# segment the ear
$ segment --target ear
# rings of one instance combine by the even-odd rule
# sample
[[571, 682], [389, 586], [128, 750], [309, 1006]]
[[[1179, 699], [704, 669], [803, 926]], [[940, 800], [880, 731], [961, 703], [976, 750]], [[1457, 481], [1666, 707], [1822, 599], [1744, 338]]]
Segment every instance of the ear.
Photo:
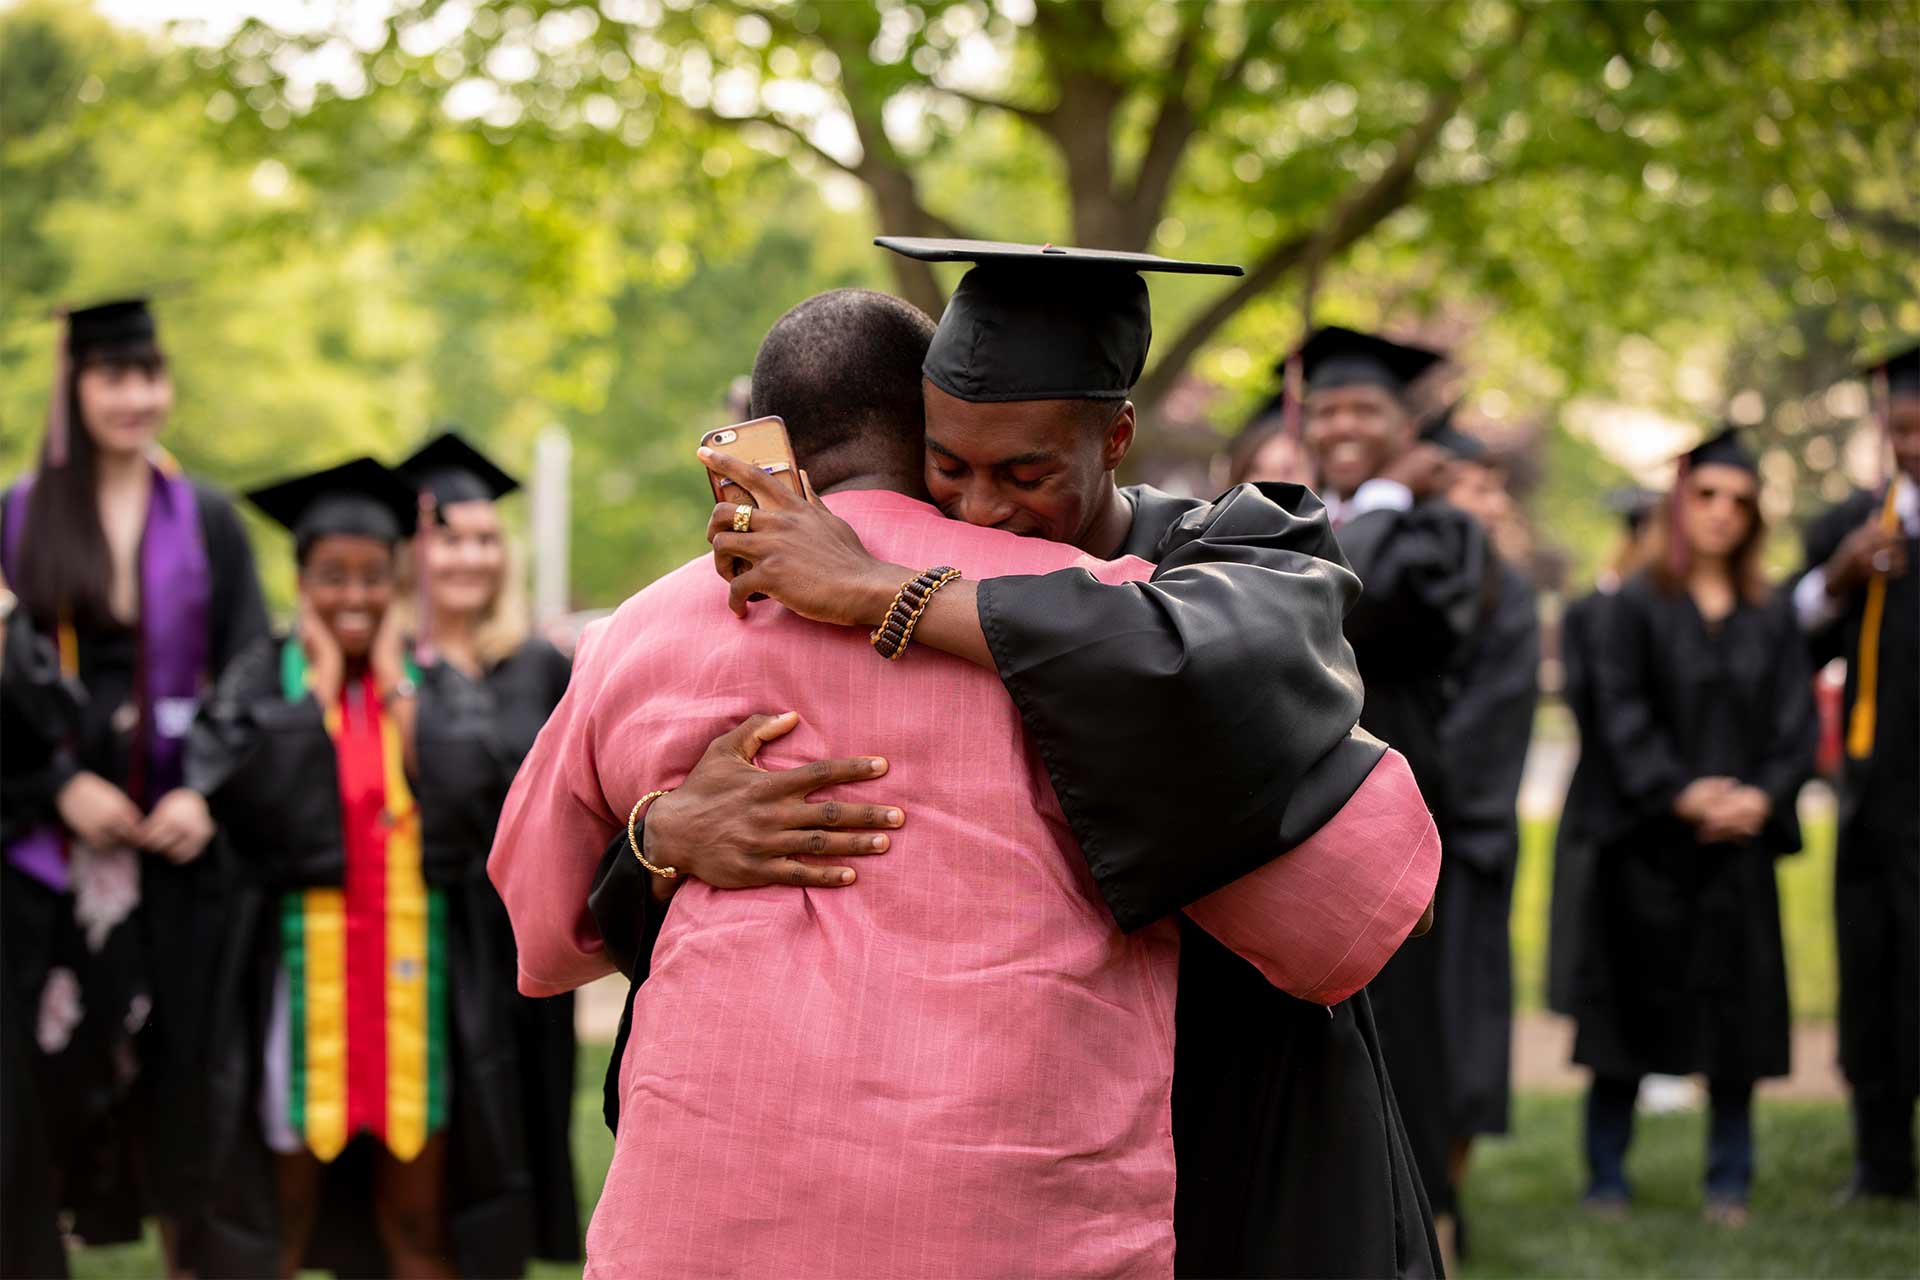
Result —
[[1102, 456], [1103, 470], [1110, 472], [1117, 470], [1131, 449], [1135, 437], [1136, 419], [1135, 408], [1130, 400], [1125, 402], [1109, 424], [1103, 441]]

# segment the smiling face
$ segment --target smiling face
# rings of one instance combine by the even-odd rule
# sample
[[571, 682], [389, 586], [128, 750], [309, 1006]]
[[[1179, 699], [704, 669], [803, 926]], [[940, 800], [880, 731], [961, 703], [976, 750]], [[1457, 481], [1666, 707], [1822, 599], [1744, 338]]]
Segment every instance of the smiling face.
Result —
[[331, 632], [348, 662], [365, 660], [391, 601], [394, 551], [385, 541], [363, 535], [322, 535], [311, 544], [299, 575], [299, 594], [312, 606], [321, 623]]
[[1361, 484], [1379, 474], [1414, 442], [1415, 425], [1411, 416], [1393, 393], [1378, 385], [1362, 384], [1310, 390], [1305, 400], [1305, 441], [1316, 463], [1323, 488], [1341, 496], [1350, 496]]
[[948, 518], [1084, 547], [1097, 524], [1118, 500], [1111, 475], [1133, 444], [1134, 416], [1131, 403], [1048, 400], [974, 404], [951, 396], [929, 382], [922, 382], [926, 412], [925, 479], [931, 499]]
[[453, 504], [439, 509], [440, 523], [425, 540], [424, 565], [429, 606], [437, 616], [464, 616], [484, 614], [498, 595], [504, 578], [506, 555], [500, 519], [493, 502], [473, 501]]
[[151, 359], [100, 361], [84, 364], [76, 375], [76, 394], [81, 421], [95, 447], [106, 455], [136, 454], [148, 449], [164, 426], [174, 402], [173, 386], [165, 364], [156, 353]]
[[1483, 463], [1456, 458], [1448, 467], [1446, 497], [1449, 504], [1465, 512], [1490, 531], [1501, 528], [1514, 517], [1513, 503], [1500, 470]]
[[1758, 478], [1743, 468], [1721, 464], [1707, 464], [1689, 468], [1680, 511], [1687, 546], [1696, 558], [1724, 559], [1733, 555], [1753, 532], [1757, 514]]

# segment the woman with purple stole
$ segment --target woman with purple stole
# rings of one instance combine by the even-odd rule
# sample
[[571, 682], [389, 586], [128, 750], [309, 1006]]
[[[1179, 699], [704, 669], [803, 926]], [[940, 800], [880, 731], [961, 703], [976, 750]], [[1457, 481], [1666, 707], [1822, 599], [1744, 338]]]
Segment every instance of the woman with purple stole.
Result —
[[[24, 685], [63, 681], [81, 701], [73, 722], [54, 726], [33, 712], [7, 716], [4, 747], [10, 765], [3, 859], [6, 997], [32, 1021], [31, 1070], [5, 1088], [32, 1088], [45, 1133], [43, 1165], [14, 1181], [10, 1138], [7, 1218], [15, 1226], [13, 1190], [38, 1179], [72, 1218], [72, 1235], [93, 1244], [138, 1239], [143, 1214], [159, 1213], [170, 1261], [205, 1192], [199, 1052], [224, 880], [207, 851], [215, 830], [203, 797], [182, 785], [182, 751], [200, 697], [233, 655], [268, 629], [265, 611], [243, 527], [225, 497], [185, 476], [155, 444], [174, 400], [167, 364], [147, 302], [134, 298], [66, 313], [48, 422], [38, 467], [0, 495], [0, 559], [28, 624], [46, 641], [54, 662], [7, 664], [8, 701], [15, 707], [53, 707]], [[37, 760], [24, 776], [11, 776], [15, 759]]]

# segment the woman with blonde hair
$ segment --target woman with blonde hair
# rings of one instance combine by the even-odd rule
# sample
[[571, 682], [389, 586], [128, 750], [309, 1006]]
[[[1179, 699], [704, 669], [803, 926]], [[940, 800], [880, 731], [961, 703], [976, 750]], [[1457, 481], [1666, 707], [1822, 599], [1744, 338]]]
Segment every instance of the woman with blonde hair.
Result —
[[578, 1261], [580, 1249], [570, 1142], [575, 1050], [573, 995], [532, 999], [518, 994], [516, 956], [509, 919], [486, 878], [485, 866], [498, 818], [514, 774], [567, 687], [571, 664], [556, 647], [529, 632], [521, 581], [496, 503], [519, 488], [519, 483], [452, 430], [445, 430], [401, 463], [398, 470], [421, 492], [422, 518], [408, 582], [402, 581], [403, 625], [410, 622], [422, 669], [419, 744], [424, 838], [428, 862], [476, 883], [475, 910], [485, 913], [475, 932], [486, 941], [484, 998], [494, 1005], [490, 1019], [510, 1044], [518, 1105], [507, 1119], [524, 1148], [533, 1199], [532, 1254], [555, 1261]]
[[1801, 848], [1795, 796], [1814, 766], [1815, 714], [1807, 659], [1791, 612], [1767, 581], [1759, 561], [1765, 537], [1756, 461], [1728, 428], [1683, 457], [1674, 489], [1649, 532], [1648, 565], [1623, 585], [1604, 615], [1605, 640], [1594, 648], [1595, 750], [1605, 752], [1622, 814], [1599, 842], [1591, 887], [1592, 927], [1581, 937], [1574, 1004], [1579, 1024], [1573, 1059], [1594, 1071], [1587, 1107], [1588, 1205], [1606, 1214], [1624, 1213], [1630, 1201], [1624, 1168], [1639, 1080], [1648, 1073], [1706, 1075], [1711, 1101], [1706, 1182], [1706, 1216], [1727, 1226], [1744, 1224], [1753, 1169], [1751, 1102], [1754, 1081], [1788, 1073], [1788, 1006], [1774, 859]]

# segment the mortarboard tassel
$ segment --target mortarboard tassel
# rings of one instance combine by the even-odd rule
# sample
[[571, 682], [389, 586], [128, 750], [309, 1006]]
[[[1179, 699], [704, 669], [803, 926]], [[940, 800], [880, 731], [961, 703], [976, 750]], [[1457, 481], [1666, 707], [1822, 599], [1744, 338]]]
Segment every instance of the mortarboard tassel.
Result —
[[52, 386], [47, 418], [46, 466], [55, 469], [62, 468], [67, 464], [69, 449], [71, 378], [70, 362], [71, 325], [66, 311], [63, 307], [56, 314], [58, 320]]
[[430, 599], [427, 577], [426, 554], [426, 541], [430, 537], [437, 519], [437, 508], [431, 492], [423, 489], [419, 497], [419, 516], [413, 541], [414, 572], [416, 579], [416, 633], [414, 641], [414, 661], [417, 666], [424, 668], [433, 664], [435, 656], [430, 634], [431, 628]]
[[[1869, 581], [1863, 611], [1861, 633], [1855, 668], [1857, 673], [1855, 700], [1849, 718], [1846, 747], [1850, 759], [1866, 759], [1872, 755], [1876, 734], [1879, 643], [1887, 590], [1887, 573], [1875, 570]], [[1890, 433], [1890, 397], [1887, 371], [1882, 367], [1874, 372], [1875, 409], [1883, 434], [1883, 446]], [[1892, 531], [1897, 527], [1896, 476], [1888, 474], [1879, 517], [1883, 528]]]

